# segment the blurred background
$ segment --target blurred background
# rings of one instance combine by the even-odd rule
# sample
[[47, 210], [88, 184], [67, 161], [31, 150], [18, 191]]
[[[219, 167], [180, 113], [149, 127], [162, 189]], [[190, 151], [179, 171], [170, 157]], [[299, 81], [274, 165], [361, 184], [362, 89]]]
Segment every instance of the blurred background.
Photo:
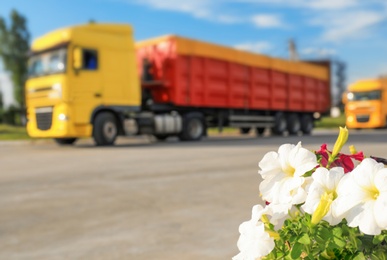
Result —
[[55, 29], [73, 25], [91, 22], [106, 22], [131, 24], [135, 31], [135, 40], [141, 40], [167, 34], [174, 34], [286, 59], [315, 60], [329, 60], [333, 62], [332, 79], [332, 106], [340, 106], [341, 96], [348, 84], [360, 79], [375, 78], [387, 74], [387, 38], [385, 29], [387, 24], [387, 5], [385, 1], [335, 0], [316, 1], [312, 2], [304, 0], [253, 0], [230, 1], [218, 0], [213, 1], [203, 0], [193, 1], [186, 3], [174, 0], [159, 1], [155, 0], [105, 0], [65, 1], [61, 2], [45, 1], [34, 2], [19, 0], [0, 2], [1, 34], [9, 32], [15, 36], [12, 50], [14, 57], [8, 60], [4, 42], [0, 42], [1, 53], [0, 70], [0, 86], [1, 96], [0, 103], [2, 120], [11, 124], [22, 124], [23, 120], [16, 115], [23, 104], [22, 90], [25, 79], [26, 69], [23, 64], [29, 45], [33, 39]]
[[[301, 142], [306, 149], [317, 150], [325, 142], [331, 149], [337, 137], [338, 127], [346, 125], [343, 96], [348, 98], [354, 124], [350, 132], [349, 143], [368, 154], [386, 158], [387, 80], [356, 85], [352, 92], [345, 93], [349, 85], [363, 79], [387, 76], [387, 2], [383, 0], [191, 0], [77, 0], [55, 1], [1, 0], [0, 6], [0, 259], [164, 259], [168, 260], [195, 259], [228, 259], [237, 254], [238, 225], [251, 217], [251, 206], [262, 202], [259, 196], [258, 161], [269, 151], [276, 151], [281, 144]], [[68, 146], [76, 140], [70, 135], [60, 141], [58, 147], [54, 142], [28, 137], [26, 130], [24, 87], [27, 79], [27, 62], [33, 40], [59, 28], [88, 23], [114, 23], [129, 24], [133, 27], [135, 42], [159, 36], [173, 34], [283, 59], [291, 72], [293, 61], [322, 61], [330, 63], [331, 113], [311, 125], [315, 130], [288, 132], [282, 135], [284, 129], [275, 136], [266, 133], [272, 129], [251, 125], [247, 129], [224, 129], [221, 134], [213, 130], [222, 128], [222, 112], [208, 132], [209, 137], [199, 142], [177, 142], [176, 136], [158, 135], [119, 139], [116, 146], [95, 146], [91, 139], [81, 135], [75, 146]], [[45, 94], [44, 101], [58, 101], [67, 88], [79, 90], [78, 85], [69, 86], [50, 76], [30, 79], [30, 98]], [[51, 103], [36, 102], [35, 112], [41, 117], [28, 123], [41, 121], [45, 124], [34, 132], [43, 133], [50, 127], [53, 117]], [[318, 93], [300, 86], [298, 96], [308, 94], [309, 99], [299, 99], [294, 102], [317, 105]], [[74, 68], [75, 61], [65, 77], [78, 79], [88, 75], [97, 81], [103, 78]], [[215, 84], [215, 88], [229, 90], [232, 74], [227, 63], [223, 68], [221, 87]], [[62, 105], [57, 107], [63, 110], [54, 117], [59, 130], [71, 117]], [[280, 119], [263, 111], [257, 116], [270, 116], [280, 122], [299, 122], [279, 111]], [[87, 115], [82, 122], [91, 134], [90, 115], [83, 111], [84, 96], [79, 96], [80, 111]], [[204, 134], [204, 119], [196, 117], [196, 122], [200, 122], [199, 140]], [[108, 61], [115, 66], [118, 58], [127, 59], [118, 52]], [[113, 82], [118, 65], [107, 72]], [[206, 72], [211, 70], [197, 62], [196, 69]], [[63, 58], [65, 52], [55, 52], [55, 45], [47, 49]], [[90, 96], [97, 100], [102, 93], [89, 91]], [[116, 127], [115, 120], [105, 116], [105, 122]], [[123, 79], [127, 79], [127, 70], [123, 69], [119, 75]], [[371, 125], [371, 118], [378, 118], [380, 125]], [[56, 69], [64, 71], [64, 63], [58, 63]], [[222, 110], [234, 115], [230, 105]], [[279, 84], [266, 84], [277, 91]], [[195, 119], [192, 115], [184, 118], [185, 122]], [[78, 55], [69, 52], [70, 61]], [[193, 78], [182, 73], [187, 82]], [[239, 110], [243, 118], [246, 106]], [[113, 33], [108, 32], [104, 36], [115, 37]], [[289, 96], [283, 91], [282, 101]], [[268, 93], [265, 98], [275, 100]], [[50, 100], [49, 93], [57, 95]], [[34, 53], [39, 59], [41, 51]], [[135, 58], [130, 54], [135, 68]], [[329, 89], [328, 83], [321, 90]], [[237, 90], [235, 96], [243, 96]], [[356, 131], [362, 127], [371, 129]], [[187, 114], [183, 107], [181, 115]], [[309, 119], [316, 113], [310, 112]], [[326, 103], [329, 109], [329, 96]]]

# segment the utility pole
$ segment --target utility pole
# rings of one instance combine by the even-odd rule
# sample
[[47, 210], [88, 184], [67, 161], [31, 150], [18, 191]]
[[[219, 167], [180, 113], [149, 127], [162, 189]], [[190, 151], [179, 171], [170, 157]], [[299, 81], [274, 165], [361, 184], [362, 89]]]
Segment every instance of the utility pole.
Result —
[[298, 61], [299, 59], [298, 53], [297, 52], [296, 45], [294, 39], [290, 39], [288, 43], [289, 55], [289, 59], [293, 61]]
[[[344, 92], [346, 88], [346, 63], [345, 63], [342, 61], [336, 61], [336, 87], [338, 91], [338, 97], [340, 97], [341, 97]], [[337, 106], [342, 107], [341, 99], [339, 98], [339, 99], [337, 102]]]

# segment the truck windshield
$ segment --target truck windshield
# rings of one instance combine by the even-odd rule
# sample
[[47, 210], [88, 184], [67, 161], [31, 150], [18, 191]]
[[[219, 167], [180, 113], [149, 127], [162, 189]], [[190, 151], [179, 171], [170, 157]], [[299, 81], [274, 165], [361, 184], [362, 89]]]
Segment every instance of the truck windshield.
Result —
[[67, 50], [64, 48], [37, 54], [30, 57], [28, 64], [28, 73], [29, 77], [37, 77], [46, 75], [53, 74], [63, 73], [66, 68], [66, 58]]
[[348, 93], [348, 97], [347, 95], [349, 101], [353, 101], [370, 100], [380, 100], [381, 98], [381, 91], [379, 90], [374, 90], [376, 91], [358, 92], [352, 92]]

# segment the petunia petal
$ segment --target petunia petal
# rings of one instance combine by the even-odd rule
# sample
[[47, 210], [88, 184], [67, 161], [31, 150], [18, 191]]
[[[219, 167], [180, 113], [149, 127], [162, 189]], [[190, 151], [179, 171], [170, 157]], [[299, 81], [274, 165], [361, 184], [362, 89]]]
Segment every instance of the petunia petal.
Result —
[[380, 170], [375, 174], [374, 184], [378, 191], [381, 192], [387, 192], [387, 168], [384, 168]]
[[365, 203], [363, 207], [363, 211], [359, 220], [360, 221], [359, 226], [360, 231], [368, 235], [378, 235], [381, 233], [381, 229], [377, 224], [375, 220], [374, 207], [375, 201], [369, 201]]
[[387, 229], [387, 192], [384, 192], [380, 194], [375, 202], [374, 208], [374, 212], [373, 213], [378, 226], [383, 229]]

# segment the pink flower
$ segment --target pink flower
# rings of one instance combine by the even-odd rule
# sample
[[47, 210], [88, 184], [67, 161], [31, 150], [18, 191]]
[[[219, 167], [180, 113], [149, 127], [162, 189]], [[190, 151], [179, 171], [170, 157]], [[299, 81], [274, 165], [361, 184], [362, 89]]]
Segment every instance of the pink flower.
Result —
[[[353, 170], [355, 166], [352, 159], [356, 160], [361, 162], [364, 158], [364, 155], [362, 151], [361, 151], [354, 154], [346, 155], [348, 154], [339, 153], [334, 161], [330, 164], [330, 168], [335, 167], [342, 167], [344, 168], [344, 172], [347, 173]], [[321, 156], [321, 160], [320, 161], [321, 166], [326, 167], [328, 166], [329, 155], [332, 152], [327, 149], [327, 144], [323, 144], [322, 146], [321, 144], [320, 150], [316, 151], [316, 154]]]

